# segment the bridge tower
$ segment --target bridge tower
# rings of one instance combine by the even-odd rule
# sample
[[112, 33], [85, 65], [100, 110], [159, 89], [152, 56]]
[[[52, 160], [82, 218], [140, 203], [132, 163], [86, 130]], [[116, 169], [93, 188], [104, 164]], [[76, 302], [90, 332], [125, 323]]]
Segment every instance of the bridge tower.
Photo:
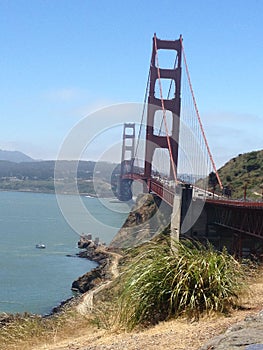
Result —
[[132, 195], [131, 186], [133, 181], [129, 176], [125, 177], [126, 174], [132, 175], [133, 171], [134, 162], [135, 148], [135, 123], [125, 123], [123, 129], [123, 135], [122, 152], [121, 163], [120, 174], [117, 185], [117, 196], [119, 200], [123, 201], [127, 201], [132, 199]]
[[[181, 37], [177, 40], [172, 41], [170, 40], [160, 40], [154, 34], [150, 71], [150, 84], [148, 98], [146, 141], [144, 177], [148, 179], [151, 177], [153, 156], [156, 148], [164, 148], [169, 149], [169, 141], [170, 143], [170, 152], [171, 150], [170, 158], [174, 165], [170, 164], [170, 178], [176, 180], [174, 179], [173, 168], [177, 169], [178, 155], [179, 123], [181, 103], [181, 68], [182, 50]], [[163, 109], [172, 112], [172, 126], [171, 135], [163, 136], [155, 134], [154, 127], [156, 112]], [[161, 99], [156, 97], [155, 90], [159, 87], [155, 85], [159, 79], [166, 79], [173, 80], [175, 88], [174, 94], [171, 99]], [[172, 68], [165, 68], [159, 67], [156, 63], [156, 57], [158, 54], [158, 50], [173, 50], [177, 52], [177, 56], [176, 65]]]

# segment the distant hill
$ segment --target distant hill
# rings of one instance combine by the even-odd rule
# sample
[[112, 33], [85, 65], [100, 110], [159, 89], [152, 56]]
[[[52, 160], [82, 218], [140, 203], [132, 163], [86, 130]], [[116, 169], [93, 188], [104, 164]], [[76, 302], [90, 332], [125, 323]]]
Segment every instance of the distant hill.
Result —
[[[6, 151], [0, 150], [0, 190], [25, 190], [37, 192], [54, 192], [54, 175], [55, 161], [36, 161], [21, 152], [15, 151]], [[220, 177], [224, 186], [228, 186], [231, 190], [233, 198], [243, 199], [244, 195], [244, 187], [247, 187], [247, 199], [262, 200], [263, 182], [263, 150], [261, 150], [238, 155], [230, 160], [222, 167], [218, 171]], [[81, 161], [77, 162], [77, 180], [80, 193], [85, 193], [93, 195], [100, 193], [102, 195], [111, 195], [111, 185], [114, 193], [114, 184], [117, 185], [116, 181], [119, 173], [120, 165], [105, 162]], [[74, 172], [75, 165], [75, 161], [61, 161], [60, 169], [59, 180], [61, 183], [61, 191], [67, 192], [67, 184], [71, 185], [76, 176]], [[218, 193], [220, 193], [219, 186], [217, 186]]]
[[69, 179], [74, 179], [76, 174], [74, 173], [76, 167], [77, 169], [77, 177], [84, 180], [89, 180], [95, 177], [101, 179], [110, 183], [111, 177], [110, 177], [113, 170], [116, 166], [116, 164], [109, 163], [105, 162], [83, 161], [57, 161], [53, 160], [45, 161], [40, 161], [22, 162], [18, 163], [4, 160], [0, 160], [0, 178], [9, 177], [16, 178], [20, 180], [28, 179], [37, 180], [54, 180], [54, 171], [56, 163], [59, 164], [59, 174], [57, 174], [60, 178]]
[[232, 197], [240, 199], [244, 197], [244, 187], [247, 186], [247, 198], [257, 200], [262, 200], [263, 182], [263, 150], [258, 151], [253, 151], [248, 153], [240, 154], [229, 161], [222, 167], [218, 171], [220, 177], [222, 181], [224, 186], [229, 186], [230, 189], [232, 189]]
[[[0, 190], [26, 191], [39, 192], [54, 192], [54, 171], [56, 164], [60, 171], [56, 173], [57, 177], [56, 189], [64, 193], [70, 193], [73, 184], [75, 183], [77, 175], [77, 181], [79, 192], [95, 196], [96, 195], [102, 195], [107, 196], [112, 195], [111, 188], [111, 175], [116, 167], [118, 165], [105, 162], [81, 161], [80, 162], [74, 161], [27, 161], [18, 163], [5, 160], [0, 160]], [[77, 174], [74, 172], [77, 168]]]
[[34, 159], [19, 151], [12, 151], [4, 150], [0, 150], [0, 160], [8, 161], [17, 163], [26, 162], [33, 162], [34, 160]]

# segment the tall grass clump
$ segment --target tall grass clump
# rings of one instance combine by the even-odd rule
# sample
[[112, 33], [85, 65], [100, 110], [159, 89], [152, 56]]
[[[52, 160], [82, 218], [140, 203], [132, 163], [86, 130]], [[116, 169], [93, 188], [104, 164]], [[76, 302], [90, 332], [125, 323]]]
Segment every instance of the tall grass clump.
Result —
[[122, 275], [120, 301], [120, 316], [122, 324], [131, 329], [140, 324], [153, 324], [184, 313], [190, 317], [198, 318], [203, 312], [213, 310], [223, 312], [235, 304], [242, 286], [243, 274], [241, 265], [230, 255], [225, 250], [221, 252], [215, 251], [211, 245], [205, 247], [199, 243], [186, 240], [182, 242], [172, 242], [172, 245], [167, 240], [159, 242], [151, 242], [141, 247], [137, 256], [133, 257], [128, 266]]
[[15, 350], [13, 349], [25, 350], [38, 348], [41, 344], [51, 344], [59, 340], [79, 332], [81, 328], [86, 330], [90, 322], [89, 320], [75, 312], [75, 310], [69, 306], [65, 306], [63, 311], [50, 317], [42, 317], [39, 315], [35, 315], [27, 313], [14, 315], [10, 314], [0, 313], [0, 349], [3, 350]]

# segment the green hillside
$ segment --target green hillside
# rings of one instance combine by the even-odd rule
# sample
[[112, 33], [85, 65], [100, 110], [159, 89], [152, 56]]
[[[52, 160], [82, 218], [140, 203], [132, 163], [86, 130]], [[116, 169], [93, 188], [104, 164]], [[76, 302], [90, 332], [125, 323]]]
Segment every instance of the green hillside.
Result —
[[247, 199], [260, 200], [262, 199], [263, 183], [263, 150], [258, 151], [253, 151], [248, 153], [240, 154], [236, 157], [227, 162], [224, 166], [220, 168], [218, 172], [224, 186], [228, 186], [232, 191], [232, 197], [241, 199], [244, 198], [244, 187], [246, 187]]

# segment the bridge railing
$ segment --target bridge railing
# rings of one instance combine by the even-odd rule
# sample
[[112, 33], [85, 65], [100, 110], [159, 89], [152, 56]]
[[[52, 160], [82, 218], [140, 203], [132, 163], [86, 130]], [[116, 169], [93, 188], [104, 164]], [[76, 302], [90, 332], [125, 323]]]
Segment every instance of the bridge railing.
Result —
[[[175, 182], [155, 176], [149, 179], [146, 178], [143, 173], [139, 174], [133, 173], [128, 173], [124, 175], [123, 174], [123, 178], [142, 181], [147, 184], [149, 191], [155, 193], [167, 203], [171, 206], [173, 206], [174, 200], [175, 186]], [[263, 209], [263, 202], [242, 201], [234, 199], [226, 199], [226, 197], [220, 196], [211, 192], [212, 191], [205, 190], [195, 186], [193, 186], [193, 198], [197, 198], [205, 200], [212, 204], [222, 205], [234, 207], [239, 207], [256, 208]]]
[[168, 204], [171, 206], [173, 206], [174, 200], [174, 190], [171, 186], [170, 188], [165, 186], [161, 183], [155, 179], [154, 180], [153, 178], [148, 180], [148, 185], [149, 191], [151, 191], [155, 193], [160, 197]]
[[210, 198], [206, 200], [210, 203], [211, 203], [228, 206], [241, 207], [245, 207], [258, 208], [263, 209], [263, 202], [257, 202], [243, 201], [232, 199], [227, 199], [223, 198], [219, 199], [212, 199]]

